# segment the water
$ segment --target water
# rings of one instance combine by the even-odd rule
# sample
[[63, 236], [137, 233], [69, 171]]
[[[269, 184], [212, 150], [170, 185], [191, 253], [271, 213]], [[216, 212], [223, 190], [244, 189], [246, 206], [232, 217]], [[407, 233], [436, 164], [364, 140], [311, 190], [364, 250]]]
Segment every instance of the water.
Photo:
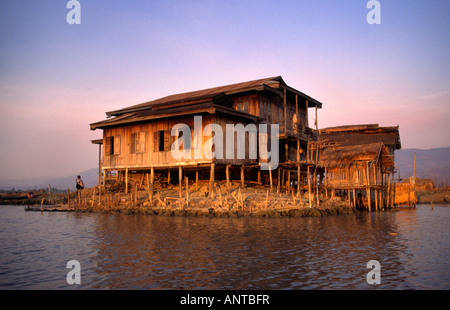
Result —
[[[0, 289], [247, 289], [268, 290], [293, 289], [450, 289], [450, 246], [447, 240], [450, 236], [450, 207], [420, 205], [416, 209], [390, 213], [380, 212], [313, 218], [210, 218], [99, 214], [53, 213], [27, 212], [17, 206], [0, 206]], [[366, 264], [371, 260], [379, 260], [381, 267], [381, 285], [369, 285], [365, 279], [369, 271]], [[69, 260], [78, 260], [81, 265], [81, 285], [69, 285], [66, 280]]]

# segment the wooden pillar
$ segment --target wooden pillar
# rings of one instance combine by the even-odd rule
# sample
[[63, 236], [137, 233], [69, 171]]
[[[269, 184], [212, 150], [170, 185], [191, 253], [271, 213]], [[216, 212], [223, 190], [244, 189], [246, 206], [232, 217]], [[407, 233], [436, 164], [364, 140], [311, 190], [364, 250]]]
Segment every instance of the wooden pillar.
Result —
[[179, 198], [182, 198], [182, 168], [180, 164], [179, 169]]
[[167, 181], [169, 185], [170, 183], [171, 176], [170, 169], [168, 169], [168, 175], [167, 179], [169, 181]]
[[[150, 196], [150, 202], [152, 202], [153, 198], [154, 182], [154, 169], [152, 166], [151, 171], [150, 182], [149, 187], [150, 193], [149, 198]], [[148, 178], [148, 173], [147, 176]]]
[[213, 163], [211, 164], [210, 177], [210, 195], [213, 199], [214, 197], [214, 175], [215, 163]]
[[291, 188], [290, 183], [290, 177], [291, 171], [289, 168], [287, 171], [287, 176], [288, 174], [287, 179], [288, 179], [287, 182], [287, 188], [288, 190], [286, 191], [290, 192]]
[[188, 207], [189, 205], [189, 189], [188, 178], [189, 177], [185, 176], [185, 181], [186, 197], [186, 201]]
[[307, 169], [307, 173], [308, 185], [308, 194], [309, 204], [309, 208], [311, 208], [311, 187], [310, 172], [310, 168], [308, 165]]
[[103, 185], [102, 185], [105, 192], [106, 186], [106, 170], [103, 170]]
[[309, 127], [309, 122], [308, 107], [308, 100], [306, 100], [306, 110], [305, 108], [306, 114], [306, 126]]
[[198, 185], [199, 177], [199, 173], [197, 169], [196, 172], [196, 191], [198, 191]]
[[272, 167], [269, 167], [269, 172], [270, 186], [270, 190], [272, 193], [272, 187], [273, 183], [272, 176]]
[[128, 168], [126, 168], [125, 171], [125, 194], [128, 194]]
[[245, 187], [244, 180], [244, 168], [241, 164], [240, 172], [241, 186], [242, 189], [246, 188]]
[[99, 144], [99, 154], [98, 171], [98, 184], [99, 188], [101, 184], [101, 175], [102, 165], [102, 161], [101, 150], [102, 144]]
[[301, 197], [301, 193], [300, 189], [301, 189], [300, 185], [301, 179], [301, 169], [300, 164], [297, 164], [297, 195]]
[[257, 183], [259, 184], [263, 183], [261, 181], [261, 171], [262, 170], [258, 169], [257, 174]]
[[375, 189], [374, 191], [375, 205], [375, 211], [378, 211], [378, 190]]
[[281, 175], [280, 177], [281, 172], [281, 168], [279, 166], [278, 169], [278, 175], [277, 182], [278, 180], [277, 187], [277, 194], [279, 193], [281, 184], [281, 177], [280, 179]]
[[230, 184], [229, 169], [230, 165], [227, 164], [226, 167], [226, 183], [228, 195], [230, 192]]

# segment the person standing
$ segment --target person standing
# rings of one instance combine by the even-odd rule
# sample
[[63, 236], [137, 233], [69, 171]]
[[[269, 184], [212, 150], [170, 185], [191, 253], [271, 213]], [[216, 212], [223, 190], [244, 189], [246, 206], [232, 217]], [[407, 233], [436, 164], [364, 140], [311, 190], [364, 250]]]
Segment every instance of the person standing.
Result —
[[81, 176], [77, 176], [76, 182], [76, 186], [77, 190], [84, 189], [84, 184], [81, 178]]

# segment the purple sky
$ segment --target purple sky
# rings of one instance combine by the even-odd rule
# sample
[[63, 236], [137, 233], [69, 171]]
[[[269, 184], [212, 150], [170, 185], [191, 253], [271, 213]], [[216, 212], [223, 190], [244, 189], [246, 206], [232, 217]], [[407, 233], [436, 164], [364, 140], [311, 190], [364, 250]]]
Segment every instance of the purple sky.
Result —
[[322, 102], [324, 106], [319, 112], [319, 127], [378, 122], [382, 127], [399, 125], [403, 148], [424, 148], [449, 147], [450, 126], [448, 121], [450, 114], [450, 1], [381, 0], [381, 25], [369, 25], [366, 21], [367, 1], [302, 0], [288, 1], [131, 1], [81, 0], [81, 25], [68, 25], [66, 1], [1, 0], [0, 5], [0, 121], [0, 180], [45, 176], [62, 176], [76, 173], [97, 166], [98, 148], [89, 141], [101, 137], [102, 131], [89, 131], [89, 124], [105, 118], [105, 112], [144, 102], [171, 94], [279, 75], [291, 86]]

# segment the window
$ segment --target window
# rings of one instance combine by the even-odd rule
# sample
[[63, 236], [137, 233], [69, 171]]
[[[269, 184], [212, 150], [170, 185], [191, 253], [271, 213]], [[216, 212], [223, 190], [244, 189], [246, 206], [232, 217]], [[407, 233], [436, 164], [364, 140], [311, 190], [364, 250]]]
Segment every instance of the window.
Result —
[[244, 101], [243, 104], [243, 112], [248, 113], [249, 111], [249, 103], [248, 101]]
[[105, 138], [105, 154], [108, 155], [116, 155], [120, 154], [120, 136], [116, 135], [117, 136], [110, 136]]
[[137, 133], [133, 133], [131, 139], [131, 152], [137, 154], [146, 152], [145, 151], [145, 132], [135, 132]]
[[169, 130], [164, 130], [160, 131], [153, 132], [154, 136], [153, 147], [154, 145], [153, 151], [155, 152], [166, 151], [170, 151], [171, 146], [170, 143], [171, 138]]

